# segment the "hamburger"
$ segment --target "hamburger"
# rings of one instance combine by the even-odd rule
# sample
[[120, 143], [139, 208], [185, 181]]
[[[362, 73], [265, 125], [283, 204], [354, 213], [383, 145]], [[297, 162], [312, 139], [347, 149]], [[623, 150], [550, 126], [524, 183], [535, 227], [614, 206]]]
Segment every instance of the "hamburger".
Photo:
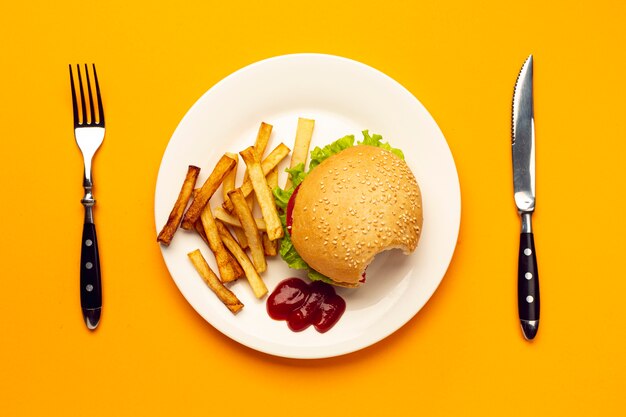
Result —
[[274, 194], [277, 204], [285, 210], [282, 218], [285, 235], [281, 242], [280, 254], [290, 267], [297, 269], [307, 269], [310, 280], [320, 280], [335, 285], [347, 287], [357, 287], [365, 281], [365, 270], [377, 254], [387, 250], [400, 249], [407, 255], [415, 250], [420, 237], [423, 219], [421, 193], [415, 177], [404, 160], [402, 152], [383, 142], [381, 135], [370, 135], [368, 131], [363, 131], [364, 140], [354, 146], [354, 136], [347, 136], [323, 148], [316, 148], [312, 151], [308, 173], [301, 164], [288, 171], [294, 186], [288, 190], [275, 189]]

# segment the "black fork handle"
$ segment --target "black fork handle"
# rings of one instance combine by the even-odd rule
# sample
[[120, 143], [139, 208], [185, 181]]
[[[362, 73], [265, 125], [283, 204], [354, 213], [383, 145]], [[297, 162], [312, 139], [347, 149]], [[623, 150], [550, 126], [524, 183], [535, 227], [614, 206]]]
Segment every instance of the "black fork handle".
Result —
[[95, 329], [98, 325], [100, 320], [102, 307], [102, 297], [101, 276], [98, 246], [95, 223], [85, 222], [83, 229], [81, 246], [80, 289], [81, 307], [86, 325], [91, 330]]

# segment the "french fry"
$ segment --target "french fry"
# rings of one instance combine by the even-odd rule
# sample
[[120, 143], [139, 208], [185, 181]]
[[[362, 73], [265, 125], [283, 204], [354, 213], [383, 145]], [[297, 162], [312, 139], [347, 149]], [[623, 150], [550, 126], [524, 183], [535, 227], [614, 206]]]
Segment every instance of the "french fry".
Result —
[[235, 164], [233, 168], [224, 178], [222, 185], [222, 193], [225, 200], [227, 197], [227, 192], [231, 190], [236, 188], [235, 185], [236, 180], [237, 168], [239, 157], [237, 153], [226, 152], [225, 155], [229, 157], [235, 161]]
[[[281, 143], [265, 158], [261, 164], [263, 175], [266, 175], [284, 159], [289, 154], [290, 150], [287, 146]], [[244, 196], [247, 197], [253, 190], [253, 186], [249, 177], [242, 185], [240, 188]], [[229, 199], [223, 203], [224, 209], [230, 213], [233, 209], [233, 206]]]
[[[221, 207], [215, 207], [214, 217], [220, 220], [229, 225], [233, 226], [235, 231], [242, 228], [241, 223], [237, 217], [228, 213]], [[257, 228], [261, 231], [266, 231], [266, 226], [265, 221], [261, 218], [254, 218]]]
[[235, 160], [235, 164], [233, 168], [224, 178], [222, 185], [222, 193], [224, 201], [229, 201], [228, 192], [236, 188], [235, 184], [236, 182], [237, 169], [239, 157], [237, 153], [226, 152], [225, 155]]
[[[230, 198], [228, 196], [228, 192], [234, 190], [235, 188], [237, 168], [237, 162], [233, 169], [224, 179], [222, 186], [222, 192], [224, 201], [230, 202]], [[239, 228], [234, 230], [235, 234], [240, 245], [245, 250], [248, 246], [248, 242], [244, 232], [241, 228]], [[239, 154], [227, 152], [226, 155], [232, 158], [238, 162]]]
[[251, 212], [243, 195], [240, 189], [237, 189], [229, 192], [229, 196], [234, 206], [234, 210], [239, 220], [246, 235], [249, 245], [251, 253], [252, 261], [257, 272], [261, 273], [265, 271], [267, 266], [261, 238], [257, 227]]
[[229, 256], [229, 261], [235, 273], [234, 275], [234, 279], [237, 279], [245, 275], [244, 271], [243, 270], [238, 262], [234, 257], [232, 253], [227, 249], [227, 252]]
[[205, 232], [201, 221], [199, 219], [194, 225], [194, 227], [196, 231], [200, 236], [204, 242], [208, 245], [209, 244], [208, 239]]
[[278, 240], [270, 240], [267, 234], [263, 233], [261, 234], [262, 238], [263, 246], [264, 250], [264, 254], [267, 256], [276, 256], [278, 252], [277, 246]]
[[168, 247], [174, 235], [179, 226], [188, 202], [193, 192], [200, 168], [192, 165], [190, 165], [178, 196], [166, 223], [158, 235], [157, 240], [159, 242]]
[[199, 192], [196, 195], [189, 208], [183, 218], [182, 227], [187, 230], [194, 228], [194, 224], [200, 216], [202, 210], [210, 198], [221, 184], [225, 176], [234, 168], [236, 161], [226, 155], [223, 155], [216, 165], [214, 169], [203, 185]]
[[230, 311], [235, 314], [241, 310], [244, 306], [234, 293], [224, 286], [223, 284], [211, 269], [202, 255], [199, 249], [197, 249], [187, 254], [197, 271], [210, 288]]
[[270, 190], [272, 190], [278, 186], [278, 167], [274, 167], [266, 176], [266, 180]]
[[[264, 247], [264, 251], [266, 256], [276, 256], [278, 253], [278, 240], [270, 240], [265, 233], [262, 233], [262, 238]], [[270, 171], [266, 177], [267, 182], [270, 189], [272, 190], [278, 186], [278, 168], [276, 167]], [[265, 230], [265, 228], [262, 229]]]
[[217, 220], [216, 225], [224, 244], [235, 257], [244, 271], [247, 279], [252, 289], [254, 294], [257, 298], [261, 298], [266, 295], [268, 291], [266, 286], [248, 257], [244, 251], [233, 238], [228, 229], [221, 221]]
[[[229, 261], [234, 271], [234, 279], [238, 279], [244, 275], [244, 271], [243, 270], [237, 261], [233, 256], [231, 252], [226, 248], [226, 251], [228, 255]], [[203, 227], [201, 220], [200, 219], [194, 225], [195, 229], [205, 243], [209, 246], [209, 241]]]
[[[255, 142], [254, 149], [259, 159], [262, 159], [270, 137], [273, 126], [264, 122], [262, 122], [257, 133], [257, 137]], [[254, 205], [254, 196], [251, 194], [245, 198], [251, 211], [253, 211]], [[248, 177], [248, 173], [247, 168], [243, 176], [244, 182]]]
[[243, 249], [248, 249], [249, 245], [247, 238], [243, 229], [239, 228], [234, 228], [234, 232], [240, 245]]
[[210, 249], [214, 253], [221, 279], [222, 282], [229, 282], [234, 280], [236, 271], [233, 269], [228, 252], [224, 246], [218, 232], [213, 215], [212, 214], [210, 204], [207, 204], [201, 213], [200, 220], [207, 238]]
[[283, 236], [283, 230], [272, 193], [269, 188], [263, 171], [261, 165], [253, 147], [249, 147], [240, 153], [248, 168], [249, 175], [266, 224], [266, 232], [270, 240], [276, 240]]
[[[315, 121], [310, 119], [299, 118], [298, 121], [293, 152], [289, 169], [293, 168], [300, 163], [306, 164]], [[292, 184], [290, 176], [288, 176], [286, 184], [284, 188], [286, 190], [291, 188]]]
[[255, 143], [254, 148], [258, 156], [261, 160], [263, 155], [264, 154], [268, 144], [271, 134], [273, 127], [272, 125], [264, 122], [262, 122], [259, 129]]
[[237, 240], [243, 249], [248, 249], [249, 245], [247, 238], [244, 231], [240, 227], [234, 229], [235, 236], [237, 237]]

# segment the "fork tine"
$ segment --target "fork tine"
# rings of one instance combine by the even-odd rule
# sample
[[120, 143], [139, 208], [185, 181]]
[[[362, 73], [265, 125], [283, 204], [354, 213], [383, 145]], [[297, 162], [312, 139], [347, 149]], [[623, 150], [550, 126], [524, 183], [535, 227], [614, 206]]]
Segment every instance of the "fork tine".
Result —
[[87, 64], [84, 64], [86, 76], [86, 81], [89, 100], [90, 108], [90, 123], [91, 125], [96, 124], [95, 118], [94, 103], [94, 98], [92, 94], [91, 83], [90, 77], [89, 76], [89, 72]]
[[98, 123], [102, 126], [104, 126], [104, 114], [102, 101], [99, 86], [96, 70], [95, 64], [92, 64], [95, 84], [97, 98], [98, 110]]
[[78, 75], [79, 84], [79, 88], [81, 99], [82, 117], [82, 121], [81, 125], [85, 125], [87, 123], [86, 110], [86, 105], [83, 86], [82, 78], [80, 69], [80, 65], [77, 65]]
[[76, 96], [76, 91], [74, 82], [74, 78], [72, 70], [72, 66], [71, 64], [69, 65], [70, 77], [71, 84], [72, 102], [73, 108], [74, 126], [77, 127], [79, 123], [78, 114], [78, 108]]

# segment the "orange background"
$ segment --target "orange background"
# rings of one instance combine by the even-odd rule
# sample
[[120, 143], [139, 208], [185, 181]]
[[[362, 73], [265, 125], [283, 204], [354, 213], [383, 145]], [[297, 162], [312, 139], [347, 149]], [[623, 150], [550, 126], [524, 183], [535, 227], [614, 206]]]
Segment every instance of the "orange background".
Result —
[[[625, 139], [626, 4], [620, 1], [514, 2], [409, 1], [225, 2], [103, 1], [3, 2], [0, 8], [0, 171], [2, 234], [0, 241], [0, 416], [44, 415], [280, 415], [294, 409], [294, 415], [624, 415], [626, 411], [626, 322], [624, 269], [624, 167]], [[178, 122], [198, 97], [224, 76], [259, 59], [294, 52], [323, 52], [359, 60], [387, 73], [412, 91], [436, 118], [455, 156], [462, 189], [462, 221], [457, 251], [443, 283], [425, 308], [396, 334], [369, 348], [343, 357], [312, 361], [287, 360], [258, 353], [227, 339], [205, 322], [187, 303], [170, 278], [154, 239], [153, 198], [160, 158]], [[535, 56], [535, 103], [537, 134], [537, 211], [534, 218], [542, 291], [542, 318], [539, 336], [532, 344], [522, 340], [516, 314], [516, 270], [519, 222], [513, 203], [510, 157], [510, 113], [512, 88], [521, 64], [531, 51]], [[105, 306], [101, 327], [91, 334], [82, 323], [78, 295], [78, 261], [82, 217], [81, 158], [73, 138], [67, 64], [96, 61], [106, 106], [107, 134], [95, 161], [98, 230], [104, 278]]]

